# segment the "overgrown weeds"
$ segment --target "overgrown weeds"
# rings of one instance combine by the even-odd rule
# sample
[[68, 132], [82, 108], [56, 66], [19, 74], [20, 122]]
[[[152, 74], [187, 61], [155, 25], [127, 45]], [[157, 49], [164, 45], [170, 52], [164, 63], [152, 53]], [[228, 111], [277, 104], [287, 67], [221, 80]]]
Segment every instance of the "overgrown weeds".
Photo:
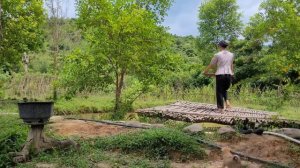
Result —
[[113, 137], [103, 138], [97, 140], [95, 146], [101, 149], [115, 151], [113, 150], [121, 151], [127, 153], [133, 153], [142, 154], [147, 157], [158, 159], [171, 159], [174, 157], [174, 153], [181, 156], [178, 159], [184, 160], [188, 158], [197, 158], [199, 159], [204, 158], [205, 154], [204, 150], [200, 147], [196, 140], [192, 137], [183, 133], [183, 132], [176, 130], [163, 128], [165, 129], [154, 129], [146, 130], [129, 134], [118, 135]]

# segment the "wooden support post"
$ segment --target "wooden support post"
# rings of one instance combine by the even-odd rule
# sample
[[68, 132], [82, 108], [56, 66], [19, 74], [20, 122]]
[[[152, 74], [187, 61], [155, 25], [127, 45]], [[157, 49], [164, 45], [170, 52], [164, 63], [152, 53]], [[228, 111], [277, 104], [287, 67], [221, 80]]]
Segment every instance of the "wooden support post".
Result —
[[61, 148], [59, 149], [67, 148], [72, 146], [78, 149], [79, 148], [79, 144], [72, 140], [66, 140], [60, 141], [47, 137], [43, 134], [44, 125], [31, 125], [31, 128], [28, 135], [27, 140], [21, 152], [17, 152], [13, 154], [16, 156], [12, 160], [16, 163], [24, 162], [28, 161], [30, 154], [36, 154], [49, 149], [56, 148]]

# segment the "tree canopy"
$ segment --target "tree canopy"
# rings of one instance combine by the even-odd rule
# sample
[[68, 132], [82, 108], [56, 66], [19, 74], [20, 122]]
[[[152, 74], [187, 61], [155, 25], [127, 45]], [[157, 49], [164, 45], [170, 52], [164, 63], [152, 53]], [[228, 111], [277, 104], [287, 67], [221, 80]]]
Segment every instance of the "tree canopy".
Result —
[[[170, 5], [163, 5], [168, 1], [162, 1], [162, 5], [158, 5], [160, 1], [144, 1], [124, 0], [80, 0], [78, 3], [78, 23], [83, 32], [85, 40], [87, 40], [89, 44], [88, 52], [79, 51], [66, 58], [66, 62], [64, 72], [64, 80], [66, 85], [70, 86], [69, 90], [73, 92], [84, 88], [103, 87], [113, 83], [115, 84], [116, 103], [115, 110], [120, 109], [121, 99], [120, 101], [126, 75], [134, 75], [146, 87], [149, 84], [158, 81], [162, 76], [164, 69], [168, 68], [168, 63], [170, 59], [168, 52], [168, 48], [171, 43], [170, 39], [170, 35], [166, 32], [165, 28], [159, 25], [160, 20], [153, 12], [158, 11], [158, 16], [162, 16]], [[68, 82], [72, 82], [74, 85], [68, 85]], [[146, 88], [140, 89], [142, 91]]]
[[39, 48], [43, 43], [43, 32], [42, 27], [45, 20], [45, 16], [43, 6], [43, 2], [40, 0], [7, 0], [3, 1], [0, 1], [0, 66], [6, 70], [13, 70], [17, 71], [19, 67], [21, 60], [21, 53], [26, 52], [33, 51]]
[[230, 41], [237, 38], [241, 34], [242, 23], [240, 19], [242, 15], [238, 11], [238, 6], [235, 0], [211, 0], [207, 1], [204, 1], [199, 8], [199, 18], [198, 27], [200, 35], [200, 40], [202, 45], [215, 44], [221, 40], [226, 40]]
[[299, 2], [296, 0], [267, 0], [261, 4], [260, 8], [260, 12], [255, 15], [251, 20], [250, 25], [246, 29], [246, 36], [248, 36], [250, 41], [259, 41], [263, 45], [269, 46], [268, 51], [260, 62], [266, 63], [268, 72], [272, 72], [274, 75], [282, 77], [290, 71], [295, 71], [300, 72], [300, 55], [299, 53], [300, 39], [296, 37], [300, 36], [300, 31]]
[[300, 73], [299, 69], [300, 65], [299, 52], [300, 41], [299, 38], [293, 38], [299, 36], [300, 31], [299, 12], [299, 1], [293, 0], [288, 1], [282, 0], [265, 0], [260, 6], [260, 11], [251, 18], [250, 22], [244, 31], [243, 36], [246, 38], [235, 44], [234, 48], [238, 56], [236, 62], [237, 72], [236, 74], [238, 82], [249, 83], [255, 87], [259, 86], [261, 88], [277, 88], [287, 84], [300, 84]]

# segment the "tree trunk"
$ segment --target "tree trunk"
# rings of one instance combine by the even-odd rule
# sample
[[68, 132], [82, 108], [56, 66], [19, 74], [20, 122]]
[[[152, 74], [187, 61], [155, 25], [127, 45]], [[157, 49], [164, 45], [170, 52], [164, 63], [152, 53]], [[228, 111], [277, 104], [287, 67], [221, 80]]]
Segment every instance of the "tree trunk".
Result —
[[126, 69], [122, 69], [120, 75], [117, 71], [116, 74], [116, 81], [115, 85], [116, 83], [115, 99], [115, 106], [114, 111], [117, 112], [120, 110], [121, 104], [121, 96], [124, 82], [125, 70]]
[[[56, 77], [58, 73], [58, 70], [57, 72], [59, 62], [58, 60], [60, 52], [59, 48], [59, 44], [62, 38], [61, 35], [59, 21], [60, 23], [60, 18], [62, 18], [61, 11], [61, 7], [60, 3], [62, 3], [58, 0], [49, 0], [47, 5], [50, 11], [49, 23], [50, 23], [51, 34], [53, 45], [52, 43], [51, 51], [53, 55], [53, 75]], [[57, 100], [58, 95], [57, 88], [54, 84], [53, 89], [53, 100]], [[56, 2], [56, 6], [55, 4]]]
[[74, 141], [72, 140], [66, 140], [60, 141], [45, 136], [43, 131], [44, 127], [44, 125], [31, 125], [31, 128], [28, 135], [27, 140], [21, 152], [11, 153], [15, 156], [13, 159], [14, 162], [17, 163], [25, 162], [29, 160], [29, 156], [31, 153], [36, 154], [46, 150], [56, 148], [63, 149], [67, 148], [71, 146], [75, 147], [77, 150], [81, 146]]

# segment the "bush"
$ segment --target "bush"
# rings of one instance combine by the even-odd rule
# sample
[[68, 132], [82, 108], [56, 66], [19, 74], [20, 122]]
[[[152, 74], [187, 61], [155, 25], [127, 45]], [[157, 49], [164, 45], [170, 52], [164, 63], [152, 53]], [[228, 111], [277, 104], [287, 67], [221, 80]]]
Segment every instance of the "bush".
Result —
[[202, 158], [205, 156], [204, 150], [200, 147], [196, 140], [192, 137], [183, 133], [183, 132], [177, 130], [167, 129], [154, 129], [146, 130], [129, 134], [117, 135], [117, 136], [99, 139], [96, 142], [96, 147], [106, 150], [120, 150], [127, 153], [133, 152], [138, 154], [142, 153], [148, 157], [157, 159], [166, 158], [172, 158], [172, 154], [177, 153], [175, 154], [180, 154], [181, 159], [193, 157]]
[[0, 116], [0, 121], [1, 125], [0, 130], [1, 128], [0, 137], [0, 167], [12, 167], [13, 165], [11, 157], [8, 152], [16, 152], [20, 150], [21, 150], [22, 145], [25, 141], [26, 140], [27, 132], [28, 129], [26, 129], [25, 125], [22, 124], [21, 120], [19, 120], [14, 116]]

